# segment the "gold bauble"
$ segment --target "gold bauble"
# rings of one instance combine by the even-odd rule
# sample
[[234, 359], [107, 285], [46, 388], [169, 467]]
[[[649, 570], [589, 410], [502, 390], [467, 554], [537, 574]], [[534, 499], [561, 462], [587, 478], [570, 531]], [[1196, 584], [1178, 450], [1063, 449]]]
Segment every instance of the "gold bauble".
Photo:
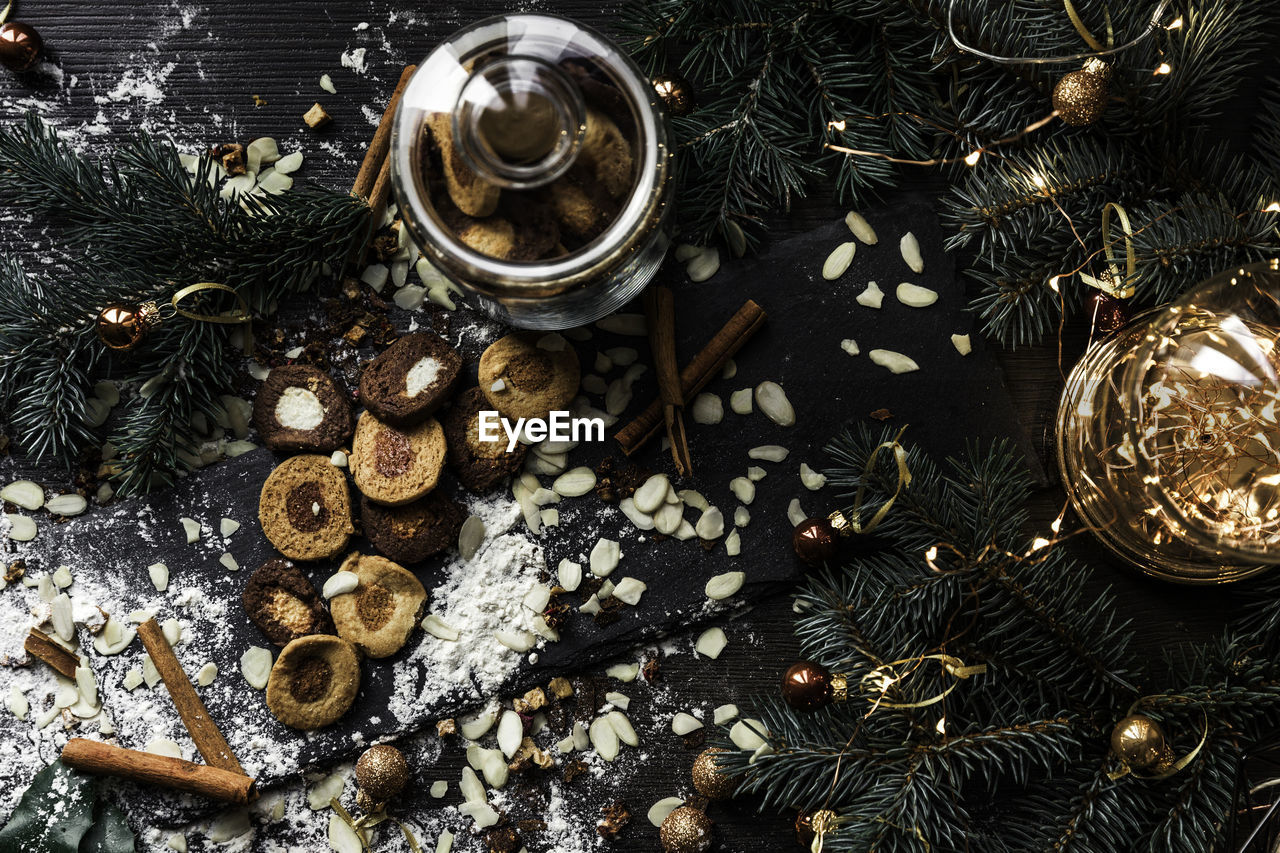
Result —
[[728, 753], [723, 748], [711, 747], [702, 752], [695, 760], [692, 769], [692, 784], [699, 794], [711, 800], [721, 800], [733, 797], [740, 782], [740, 778], [717, 768], [716, 754]]
[[408, 766], [403, 754], [396, 747], [384, 744], [371, 747], [362, 754], [356, 763], [355, 774], [360, 791], [364, 793], [375, 803], [383, 803], [395, 796], [405, 787], [409, 777]]
[[820, 834], [824, 836], [834, 830], [836, 823], [836, 813], [829, 809], [819, 809], [811, 812], [802, 812], [798, 814], [795, 823], [795, 830], [797, 843], [806, 850], [810, 849], [814, 841]]
[[677, 116], [684, 116], [691, 112], [694, 106], [693, 88], [688, 81], [678, 75], [672, 74], [658, 74], [653, 77], [651, 82], [660, 99], [664, 102], [671, 113]]
[[682, 806], [671, 812], [660, 826], [660, 840], [665, 853], [703, 853], [711, 848], [712, 841], [713, 822], [703, 811], [688, 806]]
[[385, 808], [385, 803], [374, 800], [365, 790], [357, 788], [356, 805], [363, 814], [370, 815], [382, 812]]
[[1105, 112], [1109, 95], [1110, 66], [1096, 57], [1088, 60], [1081, 69], [1067, 74], [1054, 87], [1052, 98], [1053, 107], [1066, 124], [1076, 126], [1091, 125], [1100, 119]]
[[1135, 714], [1122, 719], [1113, 730], [1111, 738], [1111, 748], [1116, 757], [1131, 768], [1137, 770], [1158, 769], [1171, 763], [1172, 759], [1171, 751], [1167, 745], [1165, 735], [1158, 723], [1145, 715]]
[[145, 303], [140, 305], [112, 304], [105, 307], [99, 312], [96, 325], [97, 334], [102, 342], [111, 349], [123, 351], [131, 350], [139, 344], [150, 329], [159, 322], [159, 311], [156, 303]]

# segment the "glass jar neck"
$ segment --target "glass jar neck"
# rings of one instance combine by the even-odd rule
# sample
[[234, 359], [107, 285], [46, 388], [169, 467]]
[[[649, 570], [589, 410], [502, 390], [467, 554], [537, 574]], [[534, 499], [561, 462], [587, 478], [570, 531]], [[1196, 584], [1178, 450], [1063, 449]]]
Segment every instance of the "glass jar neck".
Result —
[[562, 70], [538, 58], [523, 56], [506, 56], [492, 59], [472, 73], [461, 90], [453, 118], [453, 136], [460, 154], [480, 180], [509, 189], [528, 189], [544, 185], [561, 176], [575, 160], [585, 132], [586, 109], [579, 90]]

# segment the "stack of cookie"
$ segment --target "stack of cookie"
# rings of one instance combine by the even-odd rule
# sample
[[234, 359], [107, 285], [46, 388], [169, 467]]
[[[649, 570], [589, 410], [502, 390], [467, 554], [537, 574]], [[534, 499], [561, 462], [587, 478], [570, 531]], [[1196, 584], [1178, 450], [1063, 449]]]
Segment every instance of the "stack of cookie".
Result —
[[[273, 369], [255, 399], [254, 421], [264, 443], [277, 452], [298, 454], [286, 459], [269, 475], [261, 491], [259, 517], [264, 534], [285, 559], [271, 559], [251, 576], [242, 596], [247, 613], [269, 641], [283, 648], [267, 684], [267, 706], [279, 720], [297, 729], [314, 729], [333, 723], [349, 709], [359, 689], [361, 656], [376, 659], [392, 656], [407, 644], [424, 611], [428, 594], [419, 579], [402, 564], [420, 564], [455, 544], [467, 512], [440, 487], [446, 459], [463, 487], [480, 494], [498, 488], [524, 463], [525, 446], [507, 450], [507, 441], [480, 441], [479, 413], [489, 408], [510, 419], [540, 417], [568, 405], [579, 387], [579, 363], [573, 348], [538, 346], [539, 337], [513, 333], [487, 348], [479, 364], [480, 385], [460, 393], [438, 422], [434, 415], [448, 404], [463, 366], [459, 354], [433, 333], [406, 334], [362, 369], [358, 393], [365, 410], [355, 419], [348, 398], [329, 376], [313, 367], [298, 365]], [[329, 560], [344, 557], [339, 571], [325, 584], [324, 598], [295, 563]], [[344, 463], [360, 495], [359, 510], [364, 535], [384, 557], [348, 551], [357, 526]]]

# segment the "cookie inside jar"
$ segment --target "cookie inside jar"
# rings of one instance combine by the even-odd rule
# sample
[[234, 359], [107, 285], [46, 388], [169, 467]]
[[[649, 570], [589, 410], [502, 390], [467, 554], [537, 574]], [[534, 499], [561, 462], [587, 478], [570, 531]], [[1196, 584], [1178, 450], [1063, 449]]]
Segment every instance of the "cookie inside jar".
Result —
[[614, 225], [637, 185], [639, 163], [637, 125], [630, 103], [607, 72], [591, 57], [568, 56], [554, 62], [496, 52], [473, 61], [455, 110], [428, 113], [423, 123], [420, 166], [431, 204], [444, 228], [469, 249], [500, 261], [532, 263], [566, 257], [594, 243]]

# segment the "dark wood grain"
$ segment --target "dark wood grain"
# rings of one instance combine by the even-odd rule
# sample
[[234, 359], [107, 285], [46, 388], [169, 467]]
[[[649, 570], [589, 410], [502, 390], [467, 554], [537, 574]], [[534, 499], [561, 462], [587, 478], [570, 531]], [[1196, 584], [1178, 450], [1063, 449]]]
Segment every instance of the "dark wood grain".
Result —
[[[362, 108], [380, 113], [404, 64], [416, 61], [458, 26], [508, 8], [508, 3], [485, 0], [464, 4], [371, 0], [320, 4], [296, 0], [267, 4], [233, 0], [193, 7], [192, 22], [184, 27], [177, 6], [145, 0], [20, 2], [16, 15], [41, 29], [53, 60], [75, 84], [68, 91], [35, 74], [18, 79], [0, 73], [0, 120], [13, 121], [30, 96], [51, 103], [65, 126], [95, 121], [100, 110], [108, 113], [108, 129], [92, 143], [108, 147], [142, 119], [183, 141], [207, 144], [266, 135], [305, 139], [310, 154], [305, 175], [335, 186], [351, 186], [359, 158], [373, 130]], [[672, 708], [711, 707], [731, 701], [747, 706], [751, 696], [775, 691], [780, 671], [798, 655], [789, 597], [781, 596], [757, 606], [747, 619], [730, 626], [730, 647], [714, 664], [685, 653], [664, 658], [665, 680], [673, 688]], [[1125, 613], [1139, 629], [1135, 655], [1156, 655], [1172, 643], [1205, 638], [1218, 630], [1232, 603], [1227, 591], [1180, 588], [1142, 578], [1118, 566], [1086, 536], [1069, 544], [1092, 568], [1090, 581], [1098, 590], [1110, 586], [1123, 600]], [[1047, 441], [1063, 373], [1080, 348], [1078, 333], [1060, 359], [1054, 345], [999, 355], [1024, 426], [1050, 472], [1056, 470]], [[724, 851], [792, 850], [790, 815], [757, 817], [750, 801], [714, 807]], [[676, 791], [688, 791], [688, 769], [696, 752], [658, 749], [623, 785], [641, 825], [647, 805]], [[135, 103], [94, 100], [110, 92], [125, 69], [152, 63], [157, 56], [175, 63], [163, 83], [164, 101], [144, 110]], [[789, 212], [770, 221], [774, 239], [805, 232], [841, 213], [821, 186]], [[537, 7], [575, 17], [609, 30], [615, 14], [611, 4], [566, 0]], [[1051, 487], [1036, 496], [1034, 521], [1043, 527], [1061, 509], [1062, 491]], [[369, 45], [369, 73], [359, 77], [338, 67], [344, 48]], [[335, 121], [317, 136], [303, 126], [301, 116], [316, 100], [325, 104]], [[0, 466], [0, 476], [29, 475], [50, 481], [54, 475], [17, 459]], [[627, 838], [626, 850], [657, 851], [656, 834], [640, 825]], [[5, 249], [31, 250], [31, 237], [19, 231], [0, 236]], [[320, 91], [316, 82], [322, 73], [331, 73], [340, 93], [334, 97]], [[322, 141], [345, 157], [318, 154]], [[454, 755], [437, 768], [441, 774], [461, 759]], [[353, 29], [368, 20], [369, 31]], [[254, 93], [266, 101], [255, 107]]]

